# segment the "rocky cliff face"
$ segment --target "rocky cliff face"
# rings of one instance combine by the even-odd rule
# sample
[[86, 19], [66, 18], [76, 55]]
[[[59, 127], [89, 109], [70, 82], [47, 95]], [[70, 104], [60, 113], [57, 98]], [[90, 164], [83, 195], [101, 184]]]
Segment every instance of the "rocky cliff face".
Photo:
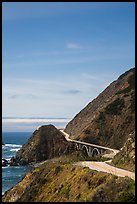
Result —
[[21, 149], [17, 152], [16, 157], [16, 162], [17, 162], [22, 165], [30, 163], [34, 163], [43, 161], [47, 159], [49, 159], [53, 157], [60, 156], [61, 154], [65, 154], [69, 153], [73, 151], [73, 145], [70, 143], [66, 141], [66, 140], [60, 131], [52, 125], [44, 125], [46, 126], [41, 126], [39, 129], [34, 132], [32, 136], [28, 141], [27, 143], [23, 145]]
[[98, 97], [91, 102], [72, 119], [66, 126], [65, 131], [70, 134], [71, 138], [91, 143], [107, 146], [113, 148], [120, 149], [124, 144], [127, 139], [129, 133], [133, 132], [135, 128], [135, 68], [132, 68], [120, 76], [117, 80], [113, 82], [101, 93], [100, 93]]
[[115, 166], [123, 168], [131, 171], [135, 171], [135, 132], [134, 132], [130, 134], [129, 135], [129, 136], [126, 142], [123, 147], [122, 147], [120, 152], [117, 154], [115, 156], [112, 161], [112, 162]]

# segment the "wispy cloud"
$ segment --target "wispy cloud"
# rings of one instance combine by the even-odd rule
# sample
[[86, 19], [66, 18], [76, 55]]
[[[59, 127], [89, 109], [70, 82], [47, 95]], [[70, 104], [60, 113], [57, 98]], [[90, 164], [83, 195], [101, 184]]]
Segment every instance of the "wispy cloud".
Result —
[[32, 94], [12, 94], [14, 95], [10, 95], [9, 98], [12, 99], [24, 98], [31, 99], [36, 99], [38, 97], [36, 95]]
[[64, 93], [69, 94], [78, 94], [82, 91], [79, 90], [74, 89], [70, 90], [64, 91]]
[[67, 45], [66, 45], [68, 49], [80, 49], [81, 47], [79, 44], [75, 43], [67, 43]]
[[18, 98], [18, 95], [10, 95], [9, 97], [10, 99], [14, 99]]
[[[98, 87], [95, 82], [96, 81], [88, 80], [80, 75], [77, 75], [77, 78], [75, 75], [70, 77], [66, 76], [60, 80], [56, 78], [52, 78], [52, 80], [48, 80], [34, 79], [11, 78], [4, 80], [3, 95], [2, 99], [3, 107], [2, 105], [3, 112], [3, 116], [20, 116], [31, 117], [29, 116], [53, 117], [64, 116], [64, 112], [66, 117], [72, 117], [84, 107], [87, 102], [92, 100], [104, 87], [104, 81], [97, 81]], [[38, 98], [33, 100], [33, 96]], [[73, 104], [72, 101], [76, 101]]]

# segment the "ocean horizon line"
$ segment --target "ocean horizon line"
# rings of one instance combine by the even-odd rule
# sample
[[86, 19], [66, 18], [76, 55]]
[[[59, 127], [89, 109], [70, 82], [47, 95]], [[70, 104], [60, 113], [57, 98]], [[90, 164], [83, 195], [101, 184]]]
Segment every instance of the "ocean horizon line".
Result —
[[65, 119], [61, 118], [63, 119], [59, 118], [50, 118], [52, 119], [44, 118], [7, 118], [3, 119], [2, 117], [2, 123], [7, 123], [5, 122], [9, 123], [7, 122], [14, 123], [32, 123], [37, 122], [35, 123], [42, 122], [67, 122], [71, 119], [69, 118], [63, 118]]
[[2, 117], [2, 119], [70, 119], [72, 118], [64, 117], [9, 117], [5, 116], [7, 117]]

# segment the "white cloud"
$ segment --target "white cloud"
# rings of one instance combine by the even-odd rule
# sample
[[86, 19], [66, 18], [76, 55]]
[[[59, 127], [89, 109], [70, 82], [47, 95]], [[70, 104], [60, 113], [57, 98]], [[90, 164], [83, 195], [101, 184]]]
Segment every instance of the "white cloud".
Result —
[[72, 89], [70, 90], [64, 91], [64, 93], [69, 94], [75, 94], [73, 95], [78, 94], [82, 91], [76, 89]]
[[80, 49], [82, 47], [78, 44], [74, 43], [67, 43], [67, 48], [70, 49]]

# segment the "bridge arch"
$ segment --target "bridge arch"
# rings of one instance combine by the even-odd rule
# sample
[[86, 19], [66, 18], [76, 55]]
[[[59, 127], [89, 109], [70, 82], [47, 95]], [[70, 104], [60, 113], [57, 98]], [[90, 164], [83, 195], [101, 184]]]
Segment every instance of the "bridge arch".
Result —
[[75, 147], [74, 147], [76, 151], [79, 150], [77, 151], [82, 151], [86, 156], [93, 157], [99, 155], [103, 155], [106, 150], [104, 149], [99, 148], [97, 147], [89, 146], [85, 144], [77, 143], [75, 143]]
[[84, 153], [84, 155], [85, 153], [87, 157], [89, 154], [89, 150], [87, 146], [85, 145], [83, 145], [81, 149]]
[[99, 155], [100, 153], [98, 149], [96, 148], [94, 148], [91, 153], [91, 157], [96, 156], [94, 155]]
[[76, 142], [76, 150], [79, 150], [80, 149], [78, 144]]

